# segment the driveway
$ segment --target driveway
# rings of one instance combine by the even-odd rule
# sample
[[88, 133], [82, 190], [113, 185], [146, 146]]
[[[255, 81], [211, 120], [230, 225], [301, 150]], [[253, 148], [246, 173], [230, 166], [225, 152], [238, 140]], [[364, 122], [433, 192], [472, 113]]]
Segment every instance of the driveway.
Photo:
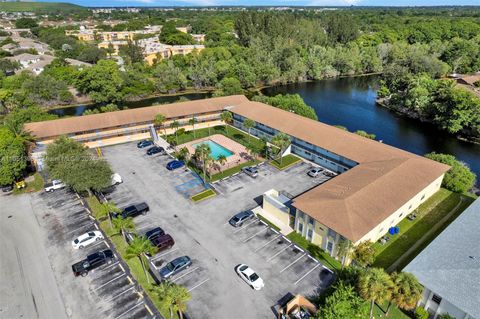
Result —
[[[132, 143], [103, 148], [103, 153], [115, 171], [122, 175], [124, 182], [106, 197], [121, 207], [135, 202], [144, 201], [150, 205], [150, 211], [147, 215], [134, 218], [137, 227], [142, 233], [158, 225], [175, 238], [176, 245], [168, 251], [163, 251], [151, 259], [157, 270], [175, 257], [187, 255], [193, 259], [192, 266], [171, 280], [184, 286], [192, 293], [192, 299], [188, 304], [189, 315], [194, 318], [272, 318], [274, 314], [271, 309], [287, 293], [300, 293], [307, 296], [316, 295], [327, 287], [333, 278], [332, 274], [324, 269], [322, 265], [310, 258], [305, 252], [284, 239], [258, 220], [253, 220], [244, 227], [236, 229], [228, 225], [228, 219], [237, 212], [255, 207], [259, 196], [269, 189], [274, 188], [296, 195], [318, 184], [320, 180], [312, 179], [305, 175], [310, 166], [303, 163], [282, 172], [268, 166], [263, 167], [258, 178], [254, 179], [242, 174], [230, 182], [225, 181], [216, 184], [222, 194], [195, 205], [177, 189], [179, 178], [190, 172], [184, 169], [169, 171], [163, 166], [169, 157], [163, 155], [148, 157]], [[235, 274], [235, 266], [245, 262], [259, 273], [265, 282], [265, 288], [260, 291], [254, 291]]]

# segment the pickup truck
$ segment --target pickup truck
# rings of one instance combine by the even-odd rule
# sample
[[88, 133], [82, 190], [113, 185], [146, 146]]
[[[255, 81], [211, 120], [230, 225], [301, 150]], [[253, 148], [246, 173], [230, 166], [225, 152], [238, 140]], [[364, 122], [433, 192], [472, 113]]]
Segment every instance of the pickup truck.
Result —
[[45, 191], [48, 192], [52, 192], [56, 190], [61, 189], [65, 187], [65, 185], [62, 181], [58, 180], [53, 180], [52, 182], [45, 184]]
[[89, 271], [99, 267], [104, 264], [108, 264], [112, 262], [115, 258], [112, 250], [104, 250], [102, 251], [98, 251], [88, 256], [83, 260], [72, 265], [72, 270], [75, 276], [81, 276], [83, 277], [87, 275]]
[[140, 202], [142, 203], [133, 204], [124, 208], [121, 213], [111, 213], [111, 217], [114, 218], [120, 218], [118, 217], [124, 218], [133, 217], [137, 216], [141, 214], [145, 215], [149, 210], [149, 206], [144, 202]]

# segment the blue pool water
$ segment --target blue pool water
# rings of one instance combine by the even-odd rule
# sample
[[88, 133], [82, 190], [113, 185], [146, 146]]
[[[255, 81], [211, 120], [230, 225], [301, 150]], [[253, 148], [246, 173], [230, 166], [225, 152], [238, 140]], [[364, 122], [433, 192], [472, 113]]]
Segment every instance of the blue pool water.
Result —
[[211, 152], [210, 155], [216, 160], [221, 156], [219, 155], [223, 155], [226, 157], [233, 155], [233, 152], [214, 142], [210, 140], [208, 140], [203, 142], [191, 145], [195, 148], [196, 148], [201, 145], [206, 144], [210, 147]]

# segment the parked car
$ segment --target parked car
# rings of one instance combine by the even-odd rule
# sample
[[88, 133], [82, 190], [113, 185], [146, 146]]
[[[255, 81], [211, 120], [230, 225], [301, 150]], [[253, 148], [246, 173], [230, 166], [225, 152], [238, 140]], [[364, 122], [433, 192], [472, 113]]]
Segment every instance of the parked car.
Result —
[[170, 170], [174, 170], [182, 167], [186, 164], [182, 161], [178, 160], [173, 160], [169, 162], [168, 162], [166, 166], [167, 169]]
[[2, 192], [5, 193], [9, 193], [13, 191], [13, 185], [5, 185], [0, 188], [2, 188]]
[[149, 237], [148, 237], [153, 246], [157, 248], [158, 252], [168, 249], [169, 249], [174, 246], [175, 242], [172, 237], [168, 234], [163, 234], [161, 235], [157, 235]]
[[156, 154], [161, 153], [163, 154], [165, 151], [163, 147], [154, 146], [150, 148], [149, 148], [146, 153], [148, 155], [152, 155]]
[[248, 284], [255, 290], [259, 290], [263, 288], [264, 287], [264, 283], [263, 281], [255, 271], [248, 266], [244, 264], [240, 264], [236, 269], [237, 274]]
[[163, 229], [159, 227], [156, 227], [146, 232], [144, 236], [147, 238], [164, 235], [165, 233]]
[[318, 176], [319, 174], [323, 172], [323, 169], [318, 167], [317, 167], [310, 169], [307, 174], [309, 175], [307, 176], [313, 177], [313, 178]]
[[159, 270], [159, 273], [162, 279], [167, 279], [180, 272], [190, 267], [192, 263], [191, 259], [187, 256], [183, 256], [175, 259], [170, 262]]
[[118, 185], [122, 183], [123, 183], [123, 179], [122, 178], [118, 173], [114, 173], [111, 178], [111, 185]]
[[80, 276], [85, 277], [88, 273], [88, 272], [99, 267], [104, 264], [108, 264], [112, 263], [115, 258], [114, 254], [113, 254], [112, 250], [104, 250], [102, 251], [98, 251], [88, 256], [83, 260], [72, 265], [72, 270], [75, 276]]
[[232, 217], [229, 221], [230, 225], [231, 225], [234, 227], [238, 227], [242, 226], [244, 222], [254, 217], [254, 213], [251, 211], [243, 211], [239, 213], [238, 213]]
[[332, 177], [336, 176], [336, 174], [332, 172], [325, 170], [323, 173], [325, 176]]
[[242, 170], [244, 173], [254, 178], [256, 178], [258, 175], [258, 170], [257, 168], [252, 166], [247, 166], [249, 167], [243, 167]]
[[121, 218], [135, 217], [141, 214], [144, 215], [149, 211], [149, 206], [144, 202], [140, 202], [142, 203], [133, 204], [126, 207], [119, 213], [110, 213], [111, 217], [114, 218], [123, 217]]
[[99, 231], [91, 231], [86, 233], [79, 236], [72, 241], [72, 247], [75, 249], [82, 249], [92, 244], [97, 241], [103, 240], [104, 238], [103, 234]]
[[45, 184], [45, 191], [48, 192], [53, 192], [56, 190], [61, 189], [65, 187], [65, 185], [62, 181], [58, 180], [53, 180], [52, 182]]
[[138, 148], [144, 148], [150, 146], [154, 145], [153, 144], [153, 142], [149, 140], [143, 140], [137, 143], [137, 145]]

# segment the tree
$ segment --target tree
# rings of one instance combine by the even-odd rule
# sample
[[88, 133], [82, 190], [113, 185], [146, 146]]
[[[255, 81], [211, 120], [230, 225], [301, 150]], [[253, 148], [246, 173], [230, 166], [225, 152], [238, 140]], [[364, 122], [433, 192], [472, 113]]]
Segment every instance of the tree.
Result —
[[157, 64], [153, 72], [155, 84], [156, 89], [162, 93], [173, 92], [185, 89], [187, 85], [187, 78], [182, 69], [175, 65], [172, 60], [167, 60]]
[[189, 151], [186, 147], [183, 147], [178, 151], [177, 156], [180, 160], [188, 161], [189, 159], [190, 154]]
[[127, 232], [130, 232], [135, 230], [135, 225], [132, 218], [130, 217], [126, 218], [119, 217], [112, 219], [113, 223], [114, 229], [118, 231], [118, 233], [122, 235], [125, 241], [126, 243], [127, 241], [127, 237], [126, 239]]
[[215, 96], [227, 96], [232, 95], [243, 94], [243, 91], [242, 86], [240, 82], [237, 78], [232, 77], [228, 77], [223, 79], [217, 84], [217, 90], [214, 95]]
[[166, 122], [166, 117], [164, 115], [159, 113], [160, 114], [155, 115], [154, 120], [154, 125], [160, 128], [162, 128], [163, 126], [164, 131], [164, 135], [166, 135], [166, 128], [164, 126], [165, 120]]
[[197, 122], [197, 120], [194, 115], [193, 115], [191, 119], [189, 119], [189, 125], [192, 125], [192, 130], [194, 135], [194, 139], [196, 138], [195, 125]]
[[112, 222], [111, 213], [120, 213], [121, 211], [113, 202], [109, 202], [107, 201], [103, 203], [102, 204], [102, 208], [100, 214], [100, 216], [96, 216], [97, 218], [108, 217], [110, 228], [111, 230], [113, 227]]
[[213, 158], [209, 155], [211, 154], [211, 150], [208, 144], [202, 144], [198, 146], [197, 146], [195, 150], [194, 156], [196, 160], [202, 163], [203, 175], [203, 180], [205, 184], [206, 182], [206, 173], [208, 165], [211, 163], [212, 159]]
[[285, 95], [279, 94], [273, 97], [261, 95], [254, 96], [253, 100], [263, 103], [294, 113], [314, 120], [318, 120], [315, 109], [305, 103], [302, 97], [298, 94], [287, 94]]
[[171, 122], [170, 127], [170, 128], [174, 130], [175, 138], [177, 146], [178, 144], [178, 139], [177, 132], [180, 125], [180, 123], [179, 122], [175, 120], [176, 121]]
[[368, 316], [368, 304], [356, 293], [355, 288], [341, 281], [337, 281], [339, 282], [333, 287], [334, 291], [331, 295], [327, 297], [323, 305], [319, 307], [317, 318], [320, 319], [331, 319], [348, 318], [353, 319], [355, 318], [362, 319]]
[[373, 262], [375, 258], [375, 250], [371, 241], [364, 241], [357, 245], [354, 249], [353, 254], [353, 258], [360, 266], [365, 267], [373, 263]]
[[279, 153], [280, 165], [282, 165], [283, 153], [290, 143], [290, 137], [284, 133], [280, 132], [273, 137], [271, 141], [272, 143], [273, 144], [279, 148]]
[[428, 311], [421, 307], [417, 307], [415, 310], [414, 314], [414, 318], [417, 319], [427, 319], [429, 318], [429, 314]]
[[144, 254], [148, 254], [153, 255], [156, 253], [157, 249], [158, 248], [154, 247], [149, 239], [142, 236], [134, 238], [130, 243], [126, 250], [125, 258], [130, 259], [136, 257], [138, 258], [142, 266], [147, 282], [147, 283], [151, 283], [146, 269], [145, 264], [143, 257]]
[[24, 124], [30, 122], [34, 122], [50, 120], [58, 118], [57, 116], [49, 113], [43, 109], [37, 106], [24, 107], [26, 108], [21, 107], [15, 108], [8, 114], [4, 117], [4, 125], [13, 133], [17, 136], [22, 136], [29, 141], [30, 137], [27, 138], [28, 132], [25, 132], [23, 128]]
[[141, 47], [135, 42], [128, 40], [126, 45], [120, 47], [119, 51], [120, 55], [125, 56], [128, 64], [140, 63], [144, 61], [143, 51]]
[[358, 130], [354, 132], [356, 134], [369, 139], [375, 140], [376, 136], [375, 134], [371, 134], [366, 132], [367, 131], [362, 130]]
[[227, 134], [228, 136], [228, 127], [233, 121], [233, 116], [231, 112], [229, 111], [223, 111], [221, 114], [221, 119], [225, 124]]
[[256, 143], [251, 143], [247, 145], [246, 148], [249, 153], [255, 160], [260, 156], [262, 152], [264, 147], [263, 146]]
[[255, 121], [252, 120], [248, 118], [243, 122], [244, 127], [246, 127], [248, 131], [248, 140], [250, 143], [250, 132], [252, 128], [256, 125]]
[[34, 28], [38, 27], [38, 24], [35, 19], [23, 17], [15, 20], [15, 27], [19, 29], [27, 29]]
[[0, 185], [5, 185], [12, 184], [15, 180], [21, 176], [27, 165], [25, 154], [25, 149], [23, 139], [20, 137], [16, 137], [7, 127], [0, 127]]
[[110, 185], [113, 172], [108, 163], [103, 159], [94, 158], [92, 154], [81, 144], [67, 137], [62, 136], [47, 146], [45, 157], [45, 162], [51, 177], [55, 179], [60, 179], [67, 185], [71, 187], [78, 192], [88, 192], [90, 196], [92, 190], [96, 191], [100, 191]]
[[220, 170], [221, 166], [225, 165], [225, 164], [227, 161], [227, 159], [225, 155], [222, 154], [218, 156], [217, 161], [220, 165], [219, 168], [219, 172], [221, 169]]
[[417, 279], [414, 275], [410, 273], [403, 272], [397, 273], [395, 272], [391, 274], [391, 278], [393, 282], [392, 296], [390, 301], [386, 313], [387, 317], [390, 309], [390, 307], [392, 302], [402, 309], [409, 310], [414, 309], [421, 298], [423, 293], [423, 286], [419, 283]]
[[349, 240], [345, 239], [339, 242], [338, 246], [337, 257], [338, 255], [341, 259], [342, 269], [344, 268], [346, 260], [348, 259], [352, 252], [351, 247], [351, 243]]
[[432, 152], [433, 153], [426, 154], [425, 157], [450, 166], [451, 167], [446, 173], [442, 183], [442, 186], [454, 192], [461, 193], [466, 192], [473, 187], [475, 182], [476, 176], [464, 163], [460, 162], [452, 155]]
[[373, 310], [375, 302], [382, 302], [390, 299], [392, 291], [393, 283], [390, 277], [383, 269], [377, 268], [370, 268], [361, 273], [358, 282], [358, 290], [361, 297], [370, 302], [370, 319], [374, 318], [373, 317]]
[[186, 303], [190, 300], [191, 296], [187, 289], [184, 287], [171, 282], [163, 282], [159, 285], [155, 286], [154, 290], [161, 302], [164, 308], [168, 308], [170, 312], [170, 318], [172, 319], [174, 316], [174, 312], [178, 313], [180, 318], [183, 318], [183, 314], [186, 310]]

